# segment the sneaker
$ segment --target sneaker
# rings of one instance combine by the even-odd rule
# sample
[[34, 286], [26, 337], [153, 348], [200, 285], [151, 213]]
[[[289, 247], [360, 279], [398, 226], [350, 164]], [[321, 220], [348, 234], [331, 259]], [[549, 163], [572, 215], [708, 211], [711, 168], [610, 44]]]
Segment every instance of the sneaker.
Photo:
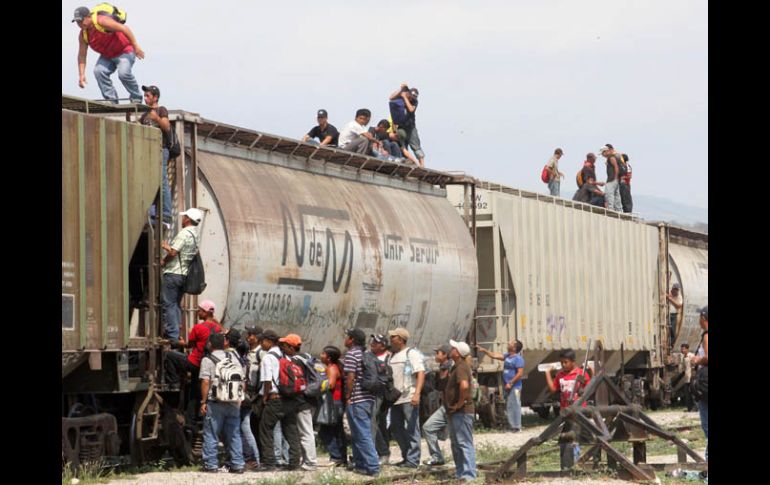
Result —
[[201, 470], [201, 472], [208, 473], [219, 473], [219, 469], [217, 468], [210, 468], [202, 467]]
[[354, 468], [352, 471], [353, 473], [372, 477], [375, 477], [379, 476], [379, 472], [369, 472], [365, 470], [358, 468]]
[[388, 465], [389, 463], [390, 455], [384, 455], [380, 457], [379, 458], [379, 463], [381, 466], [384, 465]]
[[241, 469], [231, 469], [230, 468], [229, 473], [234, 474], [243, 474], [244, 472], [244, 468], [239, 468]]
[[517, 428], [515, 428], [510, 431], [513, 433], [517, 433], [521, 432], [521, 429]]
[[305, 464], [303, 463], [300, 467], [302, 470], [307, 471], [316, 471], [317, 467], [314, 465]]
[[423, 464], [430, 466], [441, 466], [445, 464], [444, 460], [439, 460], [434, 458], [430, 458], [430, 459], [423, 461]]
[[339, 460], [330, 460], [330, 463], [332, 467], [348, 466], [346, 465], [349, 464], [345, 461]]
[[410, 463], [406, 461], [402, 461], [400, 462], [395, 464], [394, 466], [401, 468], [410, 468], [414, 469], [418, 468], [418, 465]]
[[254, 470], [258, 468], [259, 468], [259, 463], [255, 460], [251, 460], [246, 462], [245, 467], [248, 470]]

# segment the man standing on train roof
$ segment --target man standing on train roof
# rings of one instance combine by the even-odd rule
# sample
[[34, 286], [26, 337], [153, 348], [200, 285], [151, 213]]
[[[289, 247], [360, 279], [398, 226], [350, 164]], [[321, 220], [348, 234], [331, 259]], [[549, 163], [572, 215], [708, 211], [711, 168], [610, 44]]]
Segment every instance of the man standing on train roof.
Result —
[[160, 264], [164, 268], [161, 294], [162, 298], [162, 314], [164, 326], [164, 337], [175, 342], [179, 337], [182, 312], [180, 304], [184, 293], [185, 280], [189, 270], [190, 263], [198, 250], [198, 237], [195, 230], [195, 226], [199, 225], [203, 216], [203, 212], [196, 208], [191, 208], [179, 214], [183, 216], [182, 228], [170, 244], [166, 241], [161, 242], [161, 248], [168, 252]]
[[117, 104], [118, 96], [110, 77], [117, 69], [119, 79], [127, 90], [131, 102], [138, 103], [142, 102], [142, 95], [137, 82], [132, 72], [132, 68], [136, 58], [143, 59], [144, 53], [130, 28], [114, 19], [111, 13], [98, 7], [92, 12], [86, 7], [80, 7], [75, 10], [73, 21], [80, 27], [78, 60], [79, 78], [79, 87], [85, 88], [86, 81], [85, 72], [87, 52], [89, 46], [100, 55], [93, 71], [103, 98]]

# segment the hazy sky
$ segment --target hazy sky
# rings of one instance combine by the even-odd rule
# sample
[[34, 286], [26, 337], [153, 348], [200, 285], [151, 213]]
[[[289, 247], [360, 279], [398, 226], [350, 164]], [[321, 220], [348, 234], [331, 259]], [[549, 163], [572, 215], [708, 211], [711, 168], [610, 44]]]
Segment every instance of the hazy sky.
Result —
[[[356, 109], [366, 107], [373, 111], [373, 122], [388, 115], [387, 97], [403, 82], [420, 89], [417, 123], [428, 167], [448, 171], [463, 171], [475, 177], [547, 194], [547, 186], [540, 181], [540, 171], [556, 146], [564, 149], [562, 195], [570, 198], [576, 187], [574, 177], [586, 154], [609, 142], [630, 156], [634, 172], [632, 192], [665, 197], [694, 206], [708, 207], [708, 9], [705, 1], [551, 1], [466, 1], [312, 2], [121, 0], [115, 3], [128, 12], [128, 22], [147, 57], [133, 66], [139, 84], [158, 84], [165, 107], [200, 113], [205, 118], [298, 139], [314, 125], [316, 109], [325, 108], [337, 129], [353, 119]], [[92, 73], [98, 54], [89, 49], [86, 90], [77, 87], [77, 25], [70, 22], [75, 7], [97, 4], [62, 0], [62, 92], [92, 99], [102, 98]], [[113, 75], [120, 97], [128, 93]], [[605, 180], [603, 162], [597, 173]]]

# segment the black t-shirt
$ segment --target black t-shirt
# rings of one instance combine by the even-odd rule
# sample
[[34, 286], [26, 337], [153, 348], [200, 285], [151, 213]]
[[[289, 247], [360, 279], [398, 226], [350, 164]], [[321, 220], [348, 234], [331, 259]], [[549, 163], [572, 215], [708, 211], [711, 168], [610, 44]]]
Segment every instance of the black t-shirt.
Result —
[[331, 124], [327, 124], [326, 129], [322, 130], [319, 125], [316, 126], [309, 131], [307, 135], [311, 138], [318, 138], [319, 142], [322, 142], [327, 136], [331, 136], [333, 138], [329, 144], [331, 146], [338, 146], [339, 131]]
[[[140, 124], [148, 126], [153, 126], [160, 129], [160, 126], [149, 117], [149, 110], [141, 116], [139, 120]], [[157, 111], [159, 117], [164, 118], [168, 118], [168, 110], [164, 106], [160, 106], [157, 108], [153, 108], [152, 111]], [[161, 129], [162, 135], [162, 147], [166, 148], [170, 148], [170, 143], [166, 132]]]
[[574, 194], [573, 200], [586, 203], [589, 203], [592, 197], [596, 196], [597, 186], [593, 184], [586, 183]]
[[414, 101], [410, 101], [414, 107], [415, 111], [411, 112], [407, 109], [407, 122], [404, 127], [405, 129], [410, 130], [416, 125], [416, 111], [418, 105], [418, 101], [416, 98]]
[[388, 140], [389, 138], [387, 131], [381, 133], [377, 132], [375, 127], [370, 127], [368, 130], [370, 134], [380, 141]]
[[619, 154], [614, 154], [609, 156], [606, 160], [607, 172], [607, 182], [611, 182], [615, 180], [616, 177], [615, 170], [610, 160], [611, 158], [615, 158], [616, 162], [618, 166], [622, 163]]

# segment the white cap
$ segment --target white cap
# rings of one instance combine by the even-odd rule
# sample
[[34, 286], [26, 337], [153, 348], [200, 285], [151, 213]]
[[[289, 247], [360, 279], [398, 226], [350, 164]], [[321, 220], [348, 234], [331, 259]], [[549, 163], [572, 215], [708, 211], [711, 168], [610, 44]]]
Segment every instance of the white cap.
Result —
[[180, 212], [180, 215], [189, 217], [195, 224], [199, 224], [201, 222], [203, 215], [202, 211], [196, 208], [190, 208], [184, 212]]
[[471, 354], [471, 350], [468, 344], [464, 342], [459, 342], [452, 340], [448, 341], [452, 347], [458, 350], [461, 356], [461, 357], [465, 357]]
[[597, 151], [601, 154], [602, 152], [612, 150], [611, 148], [606, 145], [604, 145]]

